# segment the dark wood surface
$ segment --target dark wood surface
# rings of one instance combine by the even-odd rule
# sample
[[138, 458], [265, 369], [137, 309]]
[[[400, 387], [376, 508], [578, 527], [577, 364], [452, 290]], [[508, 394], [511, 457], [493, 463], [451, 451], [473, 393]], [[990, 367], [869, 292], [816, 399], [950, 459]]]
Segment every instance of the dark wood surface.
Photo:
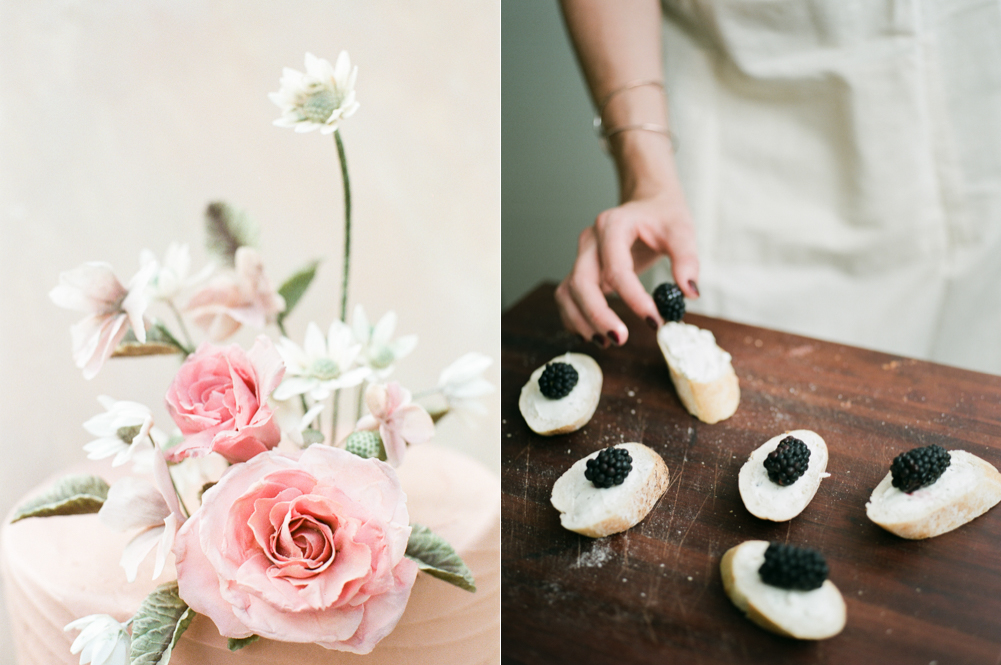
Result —
[[[1001, 462], [1001, 378], [689, 314], [685, 321], [713, 331], [720, 346], [731, 353], [741, 389], [740, 407], [731, 419], [709, 426], [688, 415], [677, 397], [652, 331], [616, 304], [632, 335], [626, 347], [602, 350], [562, 331], [552, 298], [553, 287], [545, 284], [504, 314], [502, 326], [502, 614], [504, 663], [529, 665], [563, 663], [676, 663], [1001, 664], [1001, 507], [948, 534], [924, 541], [906, 541], [868, 522], [864, 504], [896, 454], [914, 447], [932, 444], [967, 450], [998, 466]], [[845, 597], [848, 615], [846, 630], [830, 640], [813, 643], [778, 637], [751, 624], [730, 602], [722, 588], [718, 564], [725, 550], [747, 539], [778, 540], [819, 549], [828, 559], [831, 578]], [[596, 540], [564, 530], [549, 500], [552, 484], [574, 461], [595, 450], [623, 441], [641, 441], [663, 456], [670, 470], [670, 488], [645, 520], [627, 532]], [[799, 428], [814, 430], [824, 438], [830, 450], [829, 474], [809, 507], [790, 523], [759, 521], [745, 510], [737, 489], [737, 473], [751, 451], [776, 434]], [[551, 438], [537, 436], [524, 423], [517, 406], [520, 389], [535, 368], [569, 349], [594, 356], [604, 372], [602, 397], [592, 422], [574, 434]]]

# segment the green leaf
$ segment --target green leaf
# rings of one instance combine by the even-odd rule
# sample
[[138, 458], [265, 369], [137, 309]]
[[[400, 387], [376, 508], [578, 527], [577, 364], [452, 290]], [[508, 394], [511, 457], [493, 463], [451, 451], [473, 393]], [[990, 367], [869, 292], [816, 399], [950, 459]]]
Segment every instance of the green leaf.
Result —
[[194, 613], [178, 595], [178, 586], [176, 580], [161, 585], [146, 597], [133, 619], [130, 658], [129, 665], [167, 665], [173, 648], [194, 617]]
[[427, 527], [417, 524], [413, 524], [405, 555], [416, 562], [419, 568], [431, 575], [469, 591], [476, 591], [475, 582], [471, 572], [448, 542], [435, 534]]
[[227, 646], [230, 651], [234, 652], [260, 639], [260, 636], [255, 634], [245, 638], [229, 638]]
[[108, 484], [100, 477], [89, 475], [73, 475], [62, 478], [41, 495], [25, 502], [16, 511], [11, 523], [31, 517], [43, 517], [61, 515], [90, 514], [98, 512], [106, 499], [109, 488]]
[[320, 262], [317, 260], [311, 263], [294, 274], [285, 281], [277, 291], [285, 299], [285, 310], [277, 315], [279, 323], [283, 322], [285, 318], [292, 310], [301, 298], [315, 277], [318, 266]]
[[234, 266], [234, 259], [237, 249], [242, 246], [256, 246], [259, 231], [257, 227], [245, 213], [236, 209], [224, 202], [214, 202], [207, 205], [206, 214], [207, 249], [220, 258], [229, 266]]

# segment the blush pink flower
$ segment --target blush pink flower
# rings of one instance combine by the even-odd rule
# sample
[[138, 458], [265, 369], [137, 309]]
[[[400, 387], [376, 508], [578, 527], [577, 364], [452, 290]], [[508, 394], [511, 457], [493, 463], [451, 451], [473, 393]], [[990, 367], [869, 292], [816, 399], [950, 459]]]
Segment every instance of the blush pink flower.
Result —
[[137, 339], [143, 343], [147, 340], [143, 317], [149, 303], [144, 293], [147, 285], [157, 268], [155, 264], [144, 266], [130, 281], [127, 290], [119, 281], [107, 263], [91, 262], [60, 275], [59, 283], [48, 295], [57, 306], [87, 313], [86, 317], [71, 327], [74, 360], [86, 379], [92, 379], [125, 336], [130, 323]]
[[397, 382], [391, 382], [387, 384], [372, 384], [366, 389], [365, 399], [370, 413], [357, 421], [356, 430], [378, 430], [384, 445], [388, 462], [395, 467], [401, 464], [408, 444], [419, 444], [430, 440], [434, 433], [434, 422], [426, 410], [419, 405], [411, 403], [411, 394]]
[[242, 638], [255, 634], [275, 640], [317, 643], [327, 648], [365, 654], [392, 631], [405, 609], [417, 572], [417, 564], [404, 556], [411, 529], [405, 495], [393, 469], [381, 461], [362, 458], [337, 448], [316, 444], [305, 450], [296, 460], [272, 451], [230, 468], [216, 485], [204, 493], [202, 507], [179, 529], [174, 546], [180, 595], [194, 611], [211, 617], [223, 637]]
[[285, 310], [285, 301], [272, 286], [264, 271], [263, 264], [257, 250], [244, 246], [237, 249], [234, 259], [235, 270], [218, 274], [196, 293], [186, 305], [185, 310], [195, 323], [206, 330], [211, 340], [218, 341], [231, 337], [243, 324], [260, 330], [276, 320], [278, 314]]
[[184, 362], [168, 389], [166, 402], [169, 413], [185, 437], [183, 442], [165, 452], [167, 459], [176, 462], [192, 456], [199, 457], [215, 451], [233, 463], [243, 462], [279, 444], [281, 434], [267, 399], [284, 375], [282, 360], [272, 342], [266, 336], [259, 336], [249, 353], [236, 345], [220, 347], [205, 343]]

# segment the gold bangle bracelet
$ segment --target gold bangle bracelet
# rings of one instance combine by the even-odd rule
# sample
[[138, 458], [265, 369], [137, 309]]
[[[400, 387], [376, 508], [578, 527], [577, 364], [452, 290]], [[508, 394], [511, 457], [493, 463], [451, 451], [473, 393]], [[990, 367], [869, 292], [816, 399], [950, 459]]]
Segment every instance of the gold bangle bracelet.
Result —
[[609, 138], [618, 134], [628, 131], [647, 131], [661, 134], [665, 136], [669, 139], [671, 145], [672, 151], [677, 152], [677, 140], [675, 135], [665, 126], [648, 123], [643, 123], [639, 124], [633, 124], [616, 127], [604, 132], [599, 133], [603, 147], [607, 150], [607, 143]]
[[635, 80], [627, 83], [613, 90], [605, 96], [598, 106], [597, 117], [600, 120], [606, 107], [615, 96], [625, 91], [636, 88], [646, 86], [654, 86], [664, 88], [663, 82], [659, 80]]

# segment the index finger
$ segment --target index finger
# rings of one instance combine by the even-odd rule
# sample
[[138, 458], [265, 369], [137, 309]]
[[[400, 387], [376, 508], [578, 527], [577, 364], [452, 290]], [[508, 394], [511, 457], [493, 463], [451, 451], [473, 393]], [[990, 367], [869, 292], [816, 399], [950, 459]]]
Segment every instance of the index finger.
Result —
[[601, 262], [602, 278], [609, 288], [613, 289], [633, 312], [653, 327], [662, 323], [658, 310], [652, 298], [646, 291], [635, 271], [632, 253], [632, 245], [638, 239], [625, 225], [614, 225], [607, 228], [599, 248], [599, 257]]

